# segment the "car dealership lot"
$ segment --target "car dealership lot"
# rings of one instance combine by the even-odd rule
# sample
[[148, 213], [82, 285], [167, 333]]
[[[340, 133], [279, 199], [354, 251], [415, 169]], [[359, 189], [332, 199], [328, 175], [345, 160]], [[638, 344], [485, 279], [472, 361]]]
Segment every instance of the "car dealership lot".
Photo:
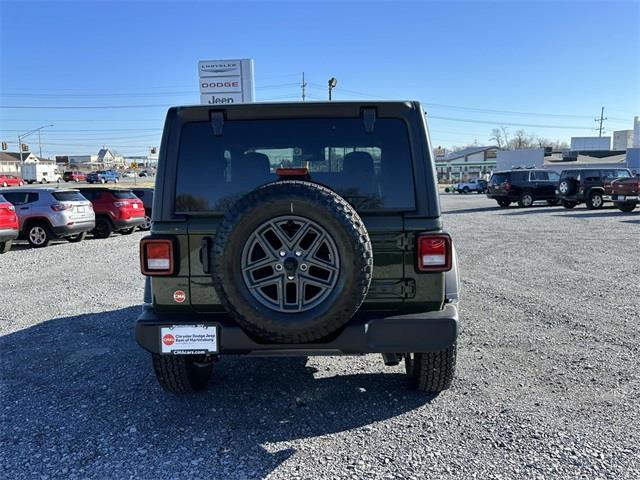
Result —
[[216, 367], [210, 391], [180, 398], [160, 392], [147, 355], [134, 342], [132, 328], [142, 298], [143, 284], [137, 256], [141, 233], [73, 244], [60, 242], [40, 251], [20, 244], [0, 258], [0, 362], [2, 467], [16, 478], [124, 478], [251, 478], [269, 476], [273, 478], [390, 478], [459, 477], [500, 478], [570, 477], [637, 478], [640, 474], [638, 334], [640, 213], [625, 214], [615, 209], [592, 210], [542, 206], [502, 209], [482, 196], [442, 195], [445, 224], [456, 239], [463, 283], [458, 370], [452, 389], [432, 399], [401, 387], [405, 379], [401, 367], [385, 368], [379, 356], [290, 359], [224, 358]]

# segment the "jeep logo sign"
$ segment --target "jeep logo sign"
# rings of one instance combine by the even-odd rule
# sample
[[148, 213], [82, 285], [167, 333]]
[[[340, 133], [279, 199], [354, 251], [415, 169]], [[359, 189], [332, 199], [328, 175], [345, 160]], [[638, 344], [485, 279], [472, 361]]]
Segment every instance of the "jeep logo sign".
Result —
[[198, 65], [201, 105], [213, 105], [243, 103], [254, 102], [254, 82], [253, 59], [239, 59], [237, 60], [201, 60]]

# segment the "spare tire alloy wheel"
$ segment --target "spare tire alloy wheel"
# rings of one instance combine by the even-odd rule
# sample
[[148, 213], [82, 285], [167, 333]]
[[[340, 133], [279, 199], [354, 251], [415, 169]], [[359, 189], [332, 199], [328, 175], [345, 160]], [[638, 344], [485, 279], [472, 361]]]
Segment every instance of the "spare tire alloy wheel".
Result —
[[305, 217], [286, 215], [269, 220], [257, 228], [246, 243], [242, 253], [242, 272], [245, 283], [253, 297], [265, 306], [279, 312], [300, 312], [308, 310], [322, 302], [336, 286], [340, 265], [340, 259], [335, 243], [325, 228]]
[[371, 243], [363, 223], [356, 211], [339, 195], [324, 187], [309, 182], [293, 181], [280, 181], [260, 187], [239, 200], [229, 211], [216, 235], [213, 247], [211, 270], [216, 291], [225, 308], [244, 330], [264, 340], [281, 343], [305, 343], [326, 337], [349, 321], [364, 299], [370, 285], [373, 263]]
[[568, 181], [566, 180], [562, 180], [564, 181], [560, 182], [558, 189], [561, 194], [564, 195], [568, 195], [570, 190], [570, 185]]

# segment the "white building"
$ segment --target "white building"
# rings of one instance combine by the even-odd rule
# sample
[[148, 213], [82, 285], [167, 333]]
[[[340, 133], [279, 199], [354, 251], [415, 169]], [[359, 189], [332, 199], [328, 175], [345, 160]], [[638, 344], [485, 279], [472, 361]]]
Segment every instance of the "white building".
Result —
[[633, 140], [634, 130], [626, 130], [614, 131], [613, 136], [613, 151], [625, 151], [633, 146]]
[[607, 150], [611, 150], [611, 137], [571, 137], [571, 151], [586, 151]]

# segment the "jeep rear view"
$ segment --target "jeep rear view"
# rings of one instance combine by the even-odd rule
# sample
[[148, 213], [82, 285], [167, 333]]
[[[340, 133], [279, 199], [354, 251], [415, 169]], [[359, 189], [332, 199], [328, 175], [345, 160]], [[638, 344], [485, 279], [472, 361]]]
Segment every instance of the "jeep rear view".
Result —
[[457, 262], [452, 240], [443, 229], [431, 149], [423, 111], [417, 102], [333, 102], [325, 103], [249, 104], [213, 108], [209, 106], [175, 107], [168, 111], [160, 152], [150, 234], [140, 242], [141, 270], [147, 277], [144, 306], [135, 328], [138, 343], [151, 353], [156, 376], [164, 388], [177, 394], [206, 388], [215, 362], [223, 354], [264, 356], [380, 353], [388, 366], [404, 361], [411, 385], [424, 392], [439, 392], [449, 387], [454, 374], [458, 328], [457, 298], [458, 294]]

